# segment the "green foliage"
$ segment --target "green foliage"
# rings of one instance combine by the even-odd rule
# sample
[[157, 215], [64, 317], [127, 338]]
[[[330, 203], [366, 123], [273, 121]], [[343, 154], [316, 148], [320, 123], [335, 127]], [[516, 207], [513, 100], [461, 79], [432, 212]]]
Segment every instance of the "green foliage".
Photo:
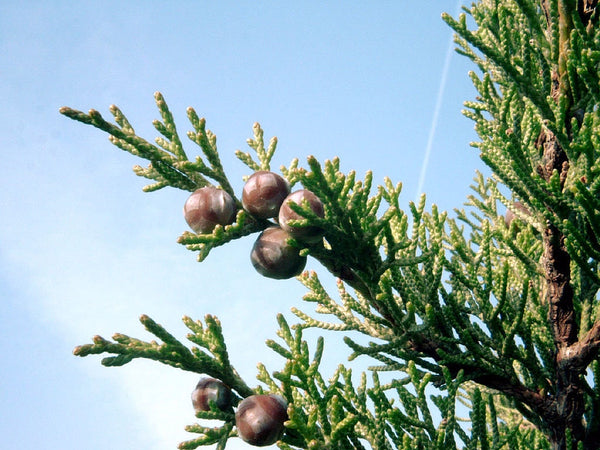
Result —
[[[311, 156], [303, 168], [297, 159], [279, 169], [291, 185], [300, 185], [316, 194], [324, 204], [325, 215], [321, 219], [305, 205], [290, 205], [302, 218], [294, 226], [319, 226], [325, 234], [316, 244], [291, 240], [303, 255], [312, 257], [337, 278], [337, 293], [329, 293], [316, 272], [305, 272], [297, 278], [308, 290], [303, 300], [315, 310], [291, 309], [300, 322], [291, 326], [280, 314], [278, 340], [268, 340], [267, 345], [284, 359], [283, 369], [272, 372], [259, 365], [259, 387], [250, 388], [231, 366], [218, 319], [206, 315], [205, 324], [184, 318], [193, 347], [189, 349], [148, 317], [142, 316], [142, 324], [163, 343], [147, 342], [117, 334], [112, 342], [99, 337], [75, 350], [77, 356], [108, 353], [102, 364], [115, 367], [142, 357], [223, 380], [241, 398], [260, 392], [276, 393], [287, 398], [289, 419], [279, 448], [336, 449], [359, 448], [392, 449], [511, 449], [550, 448], [557, 422], [554, 415], [566, 380], [558, 380], [556, 324], [548, 300], [548, 227], [556, 227], [571, 258], [566, 268], [575, 299], [572, 314], [580, 339], [572, 349], [575, 378], [585, 405], [582, 424], [593, 438], [600, 415], [599, 312], [600, 162], [600, 33], [595, 26], [594, 11], [588, 17], [575, 9], [574, 2], [518, 0], [507, 1], [481, 0], [456, 19], [443, 17], [455, 31], [459, 52], [471, 59], [480, 71], [470, 75], [479, 97], [465, 103], [465, 115], [473, 120], [481, 141], [472, 144], [494, 173], [489, 179], [477, 173], [467, 203], [451, 217], [433, 205], [427, 211], [425, 197], [403, 210], [400, 203], [401, 186], [387, 178], [375, 188], [372, 172], [359, 179], [354, 171], [342, 174], [338, 157], [321, 163]], [[121, 110], [111, 106], [116, 125], [105, 121], [97, 111], [86, 113], [62, 107], [64, 115], [107, 132], [114, 145], [150, 163], [145, 169], [136, 165], [135, 174], [154, 181], [143, 190], [152, 191], [168, 186], [190, 191], [211, 184], [226, 190], [235, 200], [239, 209], [235, 222], [206, 234], [184, 233], [178, 240], [203, 261], [212, 249], [276, 224], [244, 212], [220, 161], [215, 136], [191, 107], [186, 111], [193, 130], [186, 134], [203, 154], [189, 161], [163, 96], [155, 94], [161, 120], [153, 123], [160, 135], [153, 144], [136, 135]], [[341, 365], [328, 380], [319, 371], [325, 340], [318, 337], [313, 351], [302, 335], [307, 328], [343, 332], [351, 360], [368, 359], [372, 366], [356, 380], [351, 369]], [[222, 422], [216, 429], [194, 424], [185, 429], [200, 436], [179, 445], [182, 449], [214, 444], [221, 450], [236, 433], [233, 413], [212, 410], [196, 416]], [[261, 127], [255, 123], [248, 153], [236, 152], [237, 158], [251, 170], [270, 170], [278, 139], [272, 138], [266, 148]], [[556, 170], [546, 159], [548, 142], [563, 149], [567, 161]], [[509, 210], [516, 216], [509, 224], [502, 214]], [[469, 418], [457, 416], [466, 409]]]
[[[335, 317], [335, 322], [318, 320], [294, 307], [293, 311], [302, 321], [291, 329], [281, 315], [279, 335], [285, 345], [270, 340], [267, 345], [286, 359], [284, 369], [271, 375], [260, 365], [258, 378], [266, 387], [250, 389], [231, 367], [217, 318], [206, 316], [206, 326], [185, 317], [184, 322], [192, 332], [187, 338], [199, 347], [187, 348], [148, 317], [140, 319], [147, 329], [160, 338], [164, 343], [146, 342], [118, 334], [113, 337], [115, 343], [96, 337], [93, 344], [78, 347], [74, 352], [80, 356], [104, 353], [115, 354], [102, 360], [107, 367], [125, 364], [136, 358], [146, 358], [223, 380], [241, 397], [264, 391], [282, 394], [291, 401], [286, 435], [280, 444], [281, 448], [443, 448], [483, 440], [481, 425], [472, 427], [471, 437], [456, 416], [457, 398], [469, 395], [460, 386], [484, 372], [517, 378], [513, 361], [518, 356], [523, 363], [539, 363], [532, 335], [527, 340], [529, 351], [519, 351], [513, 339], [518, 331], [527, 330], [541, 317], [524, 320], [525, 305], [532, 301], [527, 280], [516, 285], [508, 270], [528, 277], [528, 265], [537, 255], [512, 252], [520, 247], [491, 245], [494, 238], [501, 243], [515, 228], [507, 229], [497, 215], [490, 191], [498, 192], [495, 182], [478, 177], [476, 189], [483, 199], [470, 199], [487, 217], [458, 215], [473, 230], [469, 243], [456, 223], [434, 207], [430, 213], [425, 212], [425, 197], [417, 205], [410, 203], [410, 217], [399, 206], [401, 186], [388, 179], [372, 193], [372, 175], [367, 173], [364, 180], [357, 180], [355, 173], [341, 174], [339, 158], [319, 164], [313, 157], [308, 160], [309, 169], [300, 168], [296, 160], [282, 171], [291, 183], [299, 183], [319, 196], [325, 206], [325, 218], [318, 218], [302, 205], [293, 207], [306, 218], [305, 225], [318, 225], [326, 231], [324, 241], [306, 246], [303, 250], [338, 277], [338, 301], [329, 295], [315, 272], [306, 272], [297, 278], [309, 289], [303, 300], [317, 304], [316, 314]], [[367, 375], [362, 373], [359, 385], [354, 387], [351, 370], [341, 365], [327, 382], [318, 371], [324, 344], [320, 337], [312, 360], [301, 332], [307, 328], [359, 332], [376, 340], [363, 347], [348, 336], [344, 339], [352, 350], [351, 360], [365, 355], [380, 363], [372, 367], [372, 386], [367, 386]], [[211, 235], [184, 234], [179, 241], [205, 258], [208, 249], [267, 227], [270, 221], [259, 222], [241, 210], [234, 224], [217, 228]], [[196, 423], [185, 428], [201, 436], [181, 444], [181, 449], [216, 443], [221, 449], [229, 437], [236, 436], [233, 414], [217, 411], [197, 413], [200, 419], [222, 420], [221, 427], [210, 428]], [[273, 152], [264, 150], [260, 126], [254, 125], [255, 139], [249, 140], [262, 165], [245, 156], [239, 158], [253, 168], [266, 169]], [[210, 172], [204, 164], [180, 165], [174, 180], [194, 178], [188, 171], [202, 169], [201, 175], [219, 179], [219, 161], [213, 155]], [[497, 442], [507, 441], [503, 430], [519, 430], [519, 423], [495, 416]], [[190, 132], [190, 139], [209, 149], [214, 148], [215, 137], [203, 139]], [[405, 373], [386, 384], [380, 383], [378, 373]], [[532, 383], [545, 383], [543, 368], [536, 368]], [[536, 242], [532, 229], [519, 233], [520, 238]], [[491, 338], [473, 319], [477, 318], [490, 325]], [[492, 294], [501, 301], [494, 307], [489, 304]], [[456, 371], [456, 360], [466, 369]], [[431, 394], [441, 387], [445, 395]], [[128, 123], [120, 112], [119, 124]], [[229, 186], [221, 176], [220, 187]], [[192, 113], [192, 123], [201, 123]], [[70, 111], [70, 117], [82, 118]], [[354, 288], [354, 296], [345, 286]], [[488, 396], [493, 409], [493, 395]], [[508, 254], [514, 261], [505, 261]]]
[[[584, 27], [577, 13], [572, 14], [573, 26], [570, 35], [564, 76], [568, 78], [569, 93], [553, 101], [551, 73], [559, 71], [559, 33], [549, 33], [544, 16], [535, 3], [520, 1], [484, 1], [467, 11], [478, 25], [478, 31], [468, 31], [466, 14], [455, 20], [446, 15], [445, 19], [458, 35], [459, 51], [471, 59], [479, 68], [482, 75], [471, 72], [470, 76], [479, 95], [476, 101], [467, 101], [465, 115], [473, 120], [481, 141], [473, 144], [481, 153], [482, 160], [494, 171], [494, 176], [510, 189], [513, 194], [530, 209], [541, 215], [537, 218], [538, 230], [548, 220], [564, 234], [569, 253], [596, 286], [600, 283], [597, 273], [597, 263], [600, 249], [597, 233], [600, 229], [598, 180], [600, 123], [598, 69], [600, 61], [600, 33], [596, 27]], [[556, 173], [547, 182], [542, 173], [545, 162], [539, 146], [540, 133], [544, 130], [556, 136], [568, 159], [568, 176], [561, 187], [560, 174]], [[557, 20], [550, 24], [550, 30], [560, 29], [557, 13], [551, 16]], [[556, 8], [557, 2], [548, 2]]]
[[[151, 359], [184, 370], [207, 375], [220, 379], [242, 398], [251, 395], [253, 391], [240, 377], [230, 363], [219, 320], [213, 316], [207, 315], [203, 324], [188, 317], [183, 317], [183, 322], [191, 332], [187, 336], [188, 340], [195, 344], [191, 349], [187, 347], [148, 316], [144, 315], [139, 318], [146, 330], [160, 339], [161, 343], [154, 341], [147, 342], [118, 333], [113, 336], [114, 343], [99, 336], [93, 337], [93, 343], [75, 347], [74, 354], [78, 356], [107, 353], [113, 355], [102, 359], [102, 365], [109, 367], [122, 366], [137, 358]], [[180, 448], [191, 449], [203, 445], [219, 444], [219, 448], [224, 448], [227, 440], [233, 433], [234, 416], [232, 412], [223, 412], [216, 409], [209, 411], [200, 411], [195, 415], [201, 419], [220, 420], [224, 422], [224, 426], [217, 428], [208, 428], [196, 423], [185, 428], [189, 431], [200, 434], [199, 438], [180, 444]]]

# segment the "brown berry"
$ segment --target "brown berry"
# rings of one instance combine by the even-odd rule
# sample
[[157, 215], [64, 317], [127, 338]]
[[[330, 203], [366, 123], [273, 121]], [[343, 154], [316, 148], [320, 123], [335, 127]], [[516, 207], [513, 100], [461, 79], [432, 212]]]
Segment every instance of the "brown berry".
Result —
[[324, 209], [323, 204], [319, 198], [310, 190], [302, 189], [290, 194], [284, 201], [280, 209], [278, 219], [280, 226], [292, 236], [297, 239], [307, 242], [315, 242], [319, 240], [323, 234], [323, 228], [314, 225], [304, 226], [293, 226], [287, 224], [291, 220], [302, 220], [306, 218], [291, 209], [289, 205], [292, 202], [301, 205], [306, 201], [314, 214], [320, 218], [324, 218]]
[[236, 207], [235, 202], [231, 196], [225, 191], [212, 186], [208, 186], [199, 189], [192, 193], [184, 205], [184, 217], [189, 226], [197, 233], [211, 233], [217, 225], [226, 225], [234, 222], [236, 214]]
[[265, 446], [272, 445], [280, 439], [284, 430], [284, 422], [288, 420], [287, 409], [287, 401], [282, 397], [278, 395], [269, 394], [267, 395], [253, 395], [243, 400], [239, 405], [235, 415], [237, 431], [240, 438], [251, 445], [258, 446]]
[[297, 248], [293, 247], [287, 242], [291, 237], [288, 233], [279, 227], [270, 227], [263, 231], [255, 242], [251, 252], [251, 261], [256, 270], [261, 274], [266, 277], [277, 279], [285, 279], [293, 277], [301, 273], [306, 264], [307, 258], [300, 255]]
[[210, 411], [210, 402], [213, 401], [219, 410], [226, 411], [232, 407], [232, 394], [230, 389], [225, 384], [218, 380], [213, 378], [203, 378], [198, 383], [191, 395], [192, 403], [195, 411]]
[[[515, 218], [519, 219], [518, 218], [514, 212], [510, 209], [508, 209], [505, 216], [505, 223], [508, 229], [509, 229], [512, 222]], [[513, 202], [513, 207], [526, 215], [530, 215], [531, 213], [527, 207], [522, 203], [518, 201], [514, 201], [516, 202]]]
[[243, 189], [242, 198], [242, 204], [245, 210], [256, 217], [264, 219], [276, 217], [283, 201], [290, 191], [289, 185], [286, 180], [279, 175], [268, 171], [257, 171], [249, 177]]

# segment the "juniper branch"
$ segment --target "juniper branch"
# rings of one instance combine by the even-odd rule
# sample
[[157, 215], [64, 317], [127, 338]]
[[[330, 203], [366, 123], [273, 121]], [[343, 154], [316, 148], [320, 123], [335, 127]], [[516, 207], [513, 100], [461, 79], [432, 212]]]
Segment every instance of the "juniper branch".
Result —
[[139, 320], [147, 330], [163, 341], [160, 345], [157, 341], [146, 342], [118, 333], [113, 336], [115, 343], [98, 336], [94, 336], [92, 344], [81, 345], [75, 348], [73, 352], [76, 356], [82, 357], [95, 354], [110, 354], [117, 355], [104, 358], [102, 364], [108, 366], [120, 366], [138, 358], [154, 360], [183, 370], [206, 375], [219, 379], [238, 392], [242, 397], [246, 397], [253, 392], [240, 377], [230, 364], [218, 321], [210, 315], [206, 317], [208, 328], [204, 329], [199, 322], [194, 323], [186, 316], [183, 320], [190, 329], [195, 330], [194, 335], [189, 335], [188, 339], [205, 348], [208, 352], [203, 351], [195, 347], [190, 349], [169, 333], [159, 324], [146, 315], [142, 315]]

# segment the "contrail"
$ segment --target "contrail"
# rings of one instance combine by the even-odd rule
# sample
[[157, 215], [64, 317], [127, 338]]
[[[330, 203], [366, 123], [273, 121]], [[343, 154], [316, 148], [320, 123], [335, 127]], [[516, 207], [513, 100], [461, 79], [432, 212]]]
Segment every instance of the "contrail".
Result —
[[[454, 32], [450, 36], [449, 43], [447, 49], [439, 87], [435, 106], [424, 157], [419, 177], [415, 199], [415, 203], [418, 203], [422, 192], [426, 176], [435, 135], [438, 123], [439, 115], [443, 101], [446, 83], [448, 76], [450, 64], [454, 50], [454, 39], [453, 41]], [[462, 0], [459, 0], [457, 4], [455, 16], [456, 18], [461, 6]]]

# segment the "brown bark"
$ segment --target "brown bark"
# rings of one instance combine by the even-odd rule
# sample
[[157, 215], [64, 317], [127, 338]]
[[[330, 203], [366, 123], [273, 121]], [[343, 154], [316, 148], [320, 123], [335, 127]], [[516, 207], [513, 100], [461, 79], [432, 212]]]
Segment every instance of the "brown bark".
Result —
[[[551, 431], [551, 441], [554, 449], [559, 450], [570, 448], [575, 442], [587, 442], [586, 448], [597, 448], [597, 444], [592, 444], [586, 438], [586, 431], [583, 424], [583, 418], [585, 407], [581, 376], [586, 367], [598, 353], [598, 341], [600, 334], [600, 324], [596, 324], [583, 340], [578, 341], [578, 326], [575, 315], [573, 292], [570, 269], [571, 259], [564, 242], [565, 238], [556, 225], [548, 222], [543, 233], [543, 269], [545, 274], [546, 292], [546, 300], [548, 307], [548, 319], [551, 325], [556, 349], [555, 364], [555, 396], [550, 408], [544, 418]], [[565, 97], [573, 103], [566, 73], [566, 62], [568, 55], [573, 19], [564, 0], [559, 0], [559, 18], [558, 22], [560, 39], [557, 66], [552, 75], [553, 85], [551, 95], [557, 102], [560, 97]], [[537, 143], [543, 154], [543, 162], [537, 171], [548, 182], [554, 171], [558, 171], [562, 187], [567, 177], [569, 162], [567, 156], [555, 136], [547, 131], [542, 131]], [[579, 18], [586, 25], [590, 25], [590, 21], [595, 15], [597, 0], [578, 0], [577, 7]], [[548, 22], [549, 28], [553, 26], [550, 17], [548, 0], [540, 0]], [[570, 430], [573, 442], [566, 442], [566, 430]], [[566, 117], [565, 128], [569, 131], [570, 117]]]

